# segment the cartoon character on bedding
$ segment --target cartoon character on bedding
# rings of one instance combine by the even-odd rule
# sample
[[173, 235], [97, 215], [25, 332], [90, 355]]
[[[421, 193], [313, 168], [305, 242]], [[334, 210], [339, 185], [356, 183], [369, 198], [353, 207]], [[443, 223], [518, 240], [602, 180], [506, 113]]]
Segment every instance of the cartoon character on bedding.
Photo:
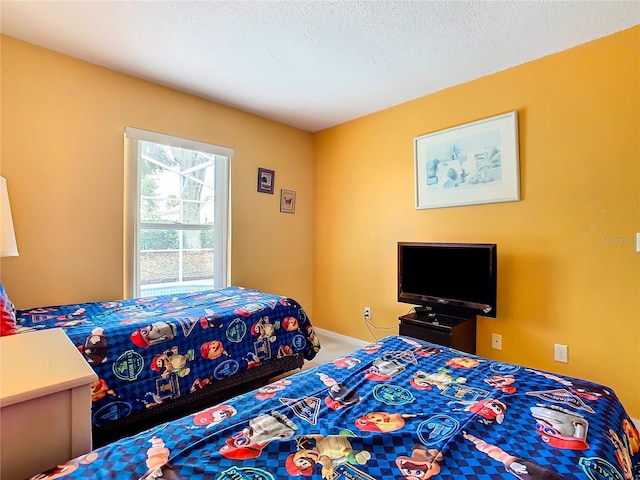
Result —
[[405, 366], [396, 360], [392, 359], [377, 358], [372, 362], [372, 366], [368, 368], [365, 374], [365, 379], [372, 381], [380, 381], [387, 382], [400, 373], [405, 370]]
[[604, 387], [581, 380], [563, 378], [553, 374], [533, 369], [526, 369], [527, 372], [530, 372], [558, 382], [563, 385], [569, 387], [570, 391], [583, 398], [593, 401], [609, 396], [610, 392]]
[[[365, 465], [372, 455], [366, 450], [354, 450], [348, 438], [355, 436], [350, 430], [342, 430], [339, 435], [332, 435], [328, 436], [316, 435], [304, 436], [296, 440], [297, 452], [291, 454], [287, 457], [285, 465], [288, 473], [293, 476], [312, 476], [314, 468], [318, 463], [322, 466], [321, 474], [323, 479], [333, 479], [335, 467], [347, 463], [354, 465]], [[311, 442], [315, 440], [315, 446]]]
[[312, 345], [313, 350], [317, 353], [320, 349], [321, 347], [319, 339], [315, 333], [314, 328], [310, 325], [309, 325], [305, 327], [305, 331], [307, 338]]
[[191, 349], [184, 355], [179, 354], [178, 346], [174, 346], [170, 350], [166, 350], [161, 354], [155, 356], [152, 361], [150, 367], [153, 370], [157, 372], [164, 370], [161, 375], [162, 378], [167, 378], [171, 373], [175, 373], [180, 377], [184, 377], [190, 373], [190, 368], [186, 366], [188, 360], [194, 360], [194, 350]]
[[446, 390], [449, 384], [466, 383], [466, 377], [454, 377], [450, 375], [451, 371], [445, 368], [439, 368], [436, 373], [428, 373], [421, 370], [418, 370], [410, 381], [410, 385], [415, 388], [421, 390], [431, 390], [433, 386], [437, 387], [440, 391]]
[[379, 349], [383, 346], [382, 342], [378, 341], [367, 345], [362, 348], [362, 350], [366, 353], [370, 354], [374, 354], [378, 353]]
[[488, 443], [463, 430], [463, 435], [465, 439], [473, 443], [476, 449], [485, 454], [491, 458], [500, 462], [504, 465], [505, 470], [520, 480], [562, 480], [565, 478], [556, 472], [547, 468], [541, 466], [534, 461], [513, 456], [496, 446]]
[[416, 417], [414, 414], [403, 414], [384, 412], [370, 412], [357, 418], [354, 423], [357, 428], [363, 431], [368, 431], [382, 433], [392, 432], [400, 429], [405, 426], [405, 419]]
[[281, 379], [261, 387], [257, 389], [255, 396], [257, 400], [264, 400], [269, 399], [274, 397], [278, 391], [284, 390], [287, 386], [291, 385], [291, 381], [285, 378], [286, 379]]
[[277, 358], [281, 358], [286, 356], [290, 356], [294, 354], [294, 351], [291, 345], [281, 345], [278, 349], [277, 354]]
[[476, 367], [483, 361], [475, 358], [465, 357], [455, 357], [447, 360], [445, 364], [449, 367], [454, 368], [467, 369]]
[[58, 316], [57, 319], [60, 320], [72, 320], [85, 319], [86, 317], [86, 312], [85, 308], [80, 307], [75, 310], [75, 311], [65, 315]]
[[623, 476], [625, 480], [633, 480], [633, 464], [631, 458], [631, 454], [633, 450], [623, 443], [614, 430], [609, 429], [609, 438], [614, 445], [616, 458], [623, 472]]
[[243, 306], [235, 309], [233, 312], [244, 317], [248, 317], [256, 313], [264, 310], [265, 306], [259, 303], [248, 303]]
[[177, 334], [177, 327], [169, 322], [159, 321], [147, 326], [136, 329], [130, 336], [130, 338], [133, 344], [141, 348], [145, 349], [157, 344], [173, 339]]
[[360, 360], [354, 357], [342, 357], [333, 361], [333, 365], [337, 368], [342, 369], [350, 369], [358, 366], [361, 362]]
[[248, 422], [248, 426], [240, 432], [236, 433], [233, 437], [226, 440], [226, 444], [218, 450], [225, 458], [240, 460], [253, 459], [259, 457], [265, 447], [274, 439], [291, 437], [298, 428], [296, 424], [294, 423], [284, 415], [276, 411], [272, 411], [268, 414], [261, 414]]
[[211, 360], [215, 360], [223, 355], [229, 355], [226, 351], [222, 342], [218, 340], [213, 340], [201, 344], [200, 351], [203, 358]]
[[[260, 359], [256, 353], [248, 351], [243, 359], [247, 362], [247, 370], [253, 368], [260, 366], [262, 363]], [[277, 357], [280, 358], [280, 355]]]
[[146, 409], [149, 409], [164, 404], [164, 398], [158, 394], [153, 392], [146, 392], [143, 399], [139, 399], [145, 406]]
[[550, 405], [538, 404], [534, 407], [530, 407], [531, 414], [536, 420], [536, 431], [545, 443], [556, 448], [578, 450], [584, 450], [589, 448], [586, 440], [589, 422], [581, 415], [556, 405]]
[[282, 327], [287, 331], [294, 331], [298, 329], [299, 327], [298, 320], [294, 317], [285, 317], [282, 322]]
[[359, 395], [352, 389], [325, 374], [317, 373], [323, 383], [328, 387], [328, 395], [325, 399], [326, 405], [331, 409], [336, 410], [357, 404], [360, 400]]
[[500, 424], [504, 421], [505, 413], [507, 410], [507, 405], [498, 400], [489, 398], [490, 399], [484, 399], [473, 403], [467, 406], [464, 410], [474, 413], [482, 418], [481, 422], [488, 425], [494, 422], [494, 421]]
[[190, 393], [194, 393], [195, 391], [200, 390], [211, 384], [213, 380], [213, 375], [207, 375], [206, 377], [202, 378], [197, 378], [193, 381], [191, 386], [189, 390]]
[[199, 321], [200, 321], [201, 328], [205, 329], [212, 328], [217, 328], [215, 329], [222, 328], [224, 325], [223, 316], [214, 311], [209, 309], [205, 309], [205, 316], [201, 317]]
[[443, 349], [441, 348], [425, 345], [423, 345], [416, 348], [415, 353], [420, 356], [424, 358], [426, 358], [437, 355], [443, 353]]
[[438, 451], [434, 449], [427, 449], [421, 445], [416, 445], [413, 448], [411, 457], [407, 456], [400, 456], [396, 458], [396, 465], [406, 480], [426, 480], [439, 474], [441, 470], [439, 462], [443, 460], [442, 454]]
[[170, 454], [170, 450], [166, 447], [164, 442], [161, 438], [153, 437], [149, 441], [152, 445], [147, 451], [147, 457], [146, 464], [149, 470], [139, 480], [180, 480], [180, 477], [174, 468], [168, 463]]
[[104, 329], [97, 327], [92, 330], [91, 335], [87, 337], [83, 346], [78, 346], [78, 350], [80, 351], [88, 363], [94, 365], [99, 365], [103, 364], [107, 361], [108, 349], [108, 343], [106, 335], [104, 333]]
[[578, 381], [577, 379], [573, 381], [566, 381], [565, 384], [569, 386], [569, 390], [583, 398], [594, 401], [606, 396], [611, 395], [609, 391], [601, 387], [593, 385], [587, 382]]
[[208, 429], [235, 415], [237, 412], [236, 408], [230, 405], [220, 405], [206, 409], [193, 415], [193, 424], [199, 426], [204, 426]]
[[625, 434], [629, 448], [629, 451], [633, 454], [640, 452], [640, 434], [638, 430], [634, 425], [629, 419], [624, 419], [622, 422], [622, 428]]
[[91, 394], [92, 402], [96, 402], [108, 395], [113, 397], [117, 397], [117, 394], [111, 389], [109, 387], [106, 381], [102, 378], [98, 378], [98, 379], [91, 383]]
[[258, 337], [257, 341], [260, 342], [266, 340], [270, 341], [271, 343], [275, 342], [277, 338], [275, 334], [276, 330], [280, 327], [280, 322], [278, 321], [271, 323], [268, 316], [265, 316], [260, 318], [257, 322], [252, 325], [251, 330], [251, 334]]
[[505, 393], [512, 394], [516, 392], [516, 387], [512, 384], [514, 384], [516, 380], [514, 375], [508, 374], [501, 374], [493, 373], [490, 378], [485, 378], [483, 381], [492, 387]]

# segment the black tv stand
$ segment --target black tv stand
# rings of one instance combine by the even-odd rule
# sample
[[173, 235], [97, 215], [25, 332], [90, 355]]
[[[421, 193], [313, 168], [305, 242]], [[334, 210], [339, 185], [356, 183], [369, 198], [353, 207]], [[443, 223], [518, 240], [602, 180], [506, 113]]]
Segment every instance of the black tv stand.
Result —
[[460, 317], [446, 315], [421, 308], [416, 308], [416, 311], [399, 317], [399, 331], [400, 335], [410, 336], [473, 354], [476, 352], [476, 316]]

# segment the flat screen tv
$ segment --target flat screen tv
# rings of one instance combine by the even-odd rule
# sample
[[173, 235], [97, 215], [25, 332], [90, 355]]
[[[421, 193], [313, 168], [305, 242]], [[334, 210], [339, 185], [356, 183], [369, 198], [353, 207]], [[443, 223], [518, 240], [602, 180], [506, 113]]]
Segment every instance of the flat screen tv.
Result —
[[416, 312], [426, 311], [459, 317], [477, 315], [496, 318], [497, 254], [497, 244], [461, 243], [420, 243], [398, 242], [398, 301], [418, 306]]

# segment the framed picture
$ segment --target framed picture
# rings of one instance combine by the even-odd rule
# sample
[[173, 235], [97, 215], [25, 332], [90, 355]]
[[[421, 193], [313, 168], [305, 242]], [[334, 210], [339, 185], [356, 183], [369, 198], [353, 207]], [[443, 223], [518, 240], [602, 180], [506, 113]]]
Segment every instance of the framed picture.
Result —
[[275, 171], [259, 167], [258, 169], [257, 192], [264, 193], [273, 194], [274, 192]]
[[415, 174], [415, 191], [416, 209], [424, 209], [501, 202], [516, 201], [520, 199], [517, 111], [504, 114], [421, 136], [414, 139]]
[[295, 191], [289, 190], [281, 189], [280, 208], [280, 212], [285, 213], [291, 213], [291, 214], [295, 213], [295, 209], [296, 193]]

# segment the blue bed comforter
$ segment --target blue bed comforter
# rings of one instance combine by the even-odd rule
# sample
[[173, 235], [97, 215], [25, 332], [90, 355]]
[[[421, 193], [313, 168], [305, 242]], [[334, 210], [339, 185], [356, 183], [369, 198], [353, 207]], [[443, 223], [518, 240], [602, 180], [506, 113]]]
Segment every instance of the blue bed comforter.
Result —
[[389, 479], [423, 480], [428, 479], [606, 479], [631, 480], [640, 473], [640, 439], [637, 431], [611, 388], [586, 381], [480, 357], [406, 337], [389, 337], [335, 361], [307, 370], [193, 415], [157, 427], [99, 449], [34, 478], [115, 479], [265, 480], [303, 478], [354, 480]]
[[45, 328], [62, 327], [100, 378], [92, 386], [92, 423], [97, 427], [122, 419], [137, 411], [148, 409], [198, 390], [214, 382], [282, 357], [300, 353], [307, 359], [312, 359], [320, 347], [304, 309], [293, 299], [237, 286], [207, 291], [124, 300], [43, 307], [17, 311], [19, 332]]

